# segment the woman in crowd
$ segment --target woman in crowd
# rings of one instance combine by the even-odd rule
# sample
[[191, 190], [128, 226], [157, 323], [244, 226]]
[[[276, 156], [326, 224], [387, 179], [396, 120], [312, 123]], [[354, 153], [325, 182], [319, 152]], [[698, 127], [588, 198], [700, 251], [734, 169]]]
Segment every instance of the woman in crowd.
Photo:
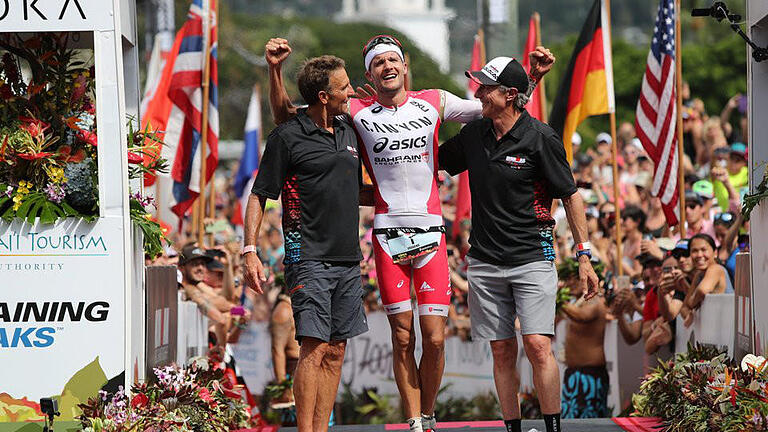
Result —
[[643, 233], [645, 229], [646, 215], [639, 207], [629, 205], [621, 212], [622, 222], [622, 230], [624, 235], [622, 248], [623, 254], [621, 264], [626, 275], [639, 275], [642, 271], [642, 265], [634, 258], [641, 254], [641, 242], [643, 238]]
[[741, 215], [736, 216], [732, 213], [728, 212], [724, 212], [715, 214], [713, 221], [716, 239], [720, 246], [717, 251], [717, 257], [719, 261], [723, 263], [730, 278], [733, 282], [736, 263], [736, 256], [741, 250], [738, 244], [738, 235], [741, 224]]
[[[598, 220], [597, 218], [598, 230], [594, 235], [590, 235], [590, 239], [595, 249], [600, 257], [616, 256], [610, 254], [615, 254], [615, 242], [614, 238], [615, 230], [615, 205], [611, 202], [604, 202], [598, 206]], [[613, 270], [614, 263], [614, 259], [603, 260], [609, 270]]]
[[[689, 244], [690, 254], [695, 271], [691, 287], [685, 300], [685, 305], [693, 311], [698, 308], [707, 294], [717, 294], [733, 292], [733, 286], [725, 268], [716, 262], [716, 248], [714, 239], [706, 234], [697, 234], [690, 239]], [[685, 325], [688, 326], [693, 322], [693, 312], [685, 318]]]

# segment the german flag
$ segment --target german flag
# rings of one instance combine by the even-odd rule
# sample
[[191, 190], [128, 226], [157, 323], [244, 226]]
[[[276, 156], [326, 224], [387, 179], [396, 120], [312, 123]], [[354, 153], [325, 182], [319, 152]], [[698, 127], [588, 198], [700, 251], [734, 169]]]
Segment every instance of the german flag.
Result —
[[615, 108], [610, 41], [608, 16], [603, 0], [595, 0], [583, 27], [555, 99], [550, 118], [550, 126], [562, 137], [568, 160], [572, 161], [571, 137], [580, 123], [588, 116], [614, 112]]

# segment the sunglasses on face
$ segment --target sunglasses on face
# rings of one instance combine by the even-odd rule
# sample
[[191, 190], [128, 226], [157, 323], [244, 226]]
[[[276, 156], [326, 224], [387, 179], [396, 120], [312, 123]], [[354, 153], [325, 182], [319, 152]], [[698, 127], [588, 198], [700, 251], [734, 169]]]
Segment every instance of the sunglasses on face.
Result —
[[687, 209], [694, 209], [701, 205], [698, 203], [687, 203], [686, 206]]
[[389, 35], [385, 35], [377, 35], [371, 38], [365, 45], [363, 49], [363, 56], [367, 55], [368, 52], [376, 46], [380, 44], [392, 44], [402, 48], [401, 43], [394, 37]]
[[615, 214], [615, 212], [600, 212], [600, 218], [614, 218]]

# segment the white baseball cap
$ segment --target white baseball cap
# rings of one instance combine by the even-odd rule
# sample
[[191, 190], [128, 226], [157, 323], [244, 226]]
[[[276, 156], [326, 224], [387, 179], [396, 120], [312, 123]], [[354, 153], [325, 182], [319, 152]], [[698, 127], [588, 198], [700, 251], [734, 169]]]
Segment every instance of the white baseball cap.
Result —
[[596, 137], [596, 143], [605, 142], [609, 144], [612, 144], [612, 139], [611, 135], [605, 132], [600, 132]]
[[509, 57], [496, 57], [488, 62], [480, 71], [466, 71], [465, 75], [469, 78], [478, 83], [484, 85], [502, 85], [506, 87], [515, 88], [524, 95], [527, 92], [529, 83], [527, 74], [522, 66], [516, 59]]
[[578, 132], [574, 132], [572, 136], [572, 137], [571, 141], [573, 145], [581, 145], [582, 141], [582, 137], [581, 136]]

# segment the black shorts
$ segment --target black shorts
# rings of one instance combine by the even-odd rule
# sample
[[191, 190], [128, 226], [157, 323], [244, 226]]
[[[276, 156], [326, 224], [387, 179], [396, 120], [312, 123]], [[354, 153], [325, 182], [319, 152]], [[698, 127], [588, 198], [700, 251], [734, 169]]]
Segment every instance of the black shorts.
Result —
[[315, 261], [300, 261], [285, 266], [285, 279], [290, 294], [296, 330], [296, 339], [300, 342], [303, 337], [315, 338], [326, 342], [345, 340], [366, 332], [368, 328], [362, 300], [363, 292], [359, 262], [342, 263]]

